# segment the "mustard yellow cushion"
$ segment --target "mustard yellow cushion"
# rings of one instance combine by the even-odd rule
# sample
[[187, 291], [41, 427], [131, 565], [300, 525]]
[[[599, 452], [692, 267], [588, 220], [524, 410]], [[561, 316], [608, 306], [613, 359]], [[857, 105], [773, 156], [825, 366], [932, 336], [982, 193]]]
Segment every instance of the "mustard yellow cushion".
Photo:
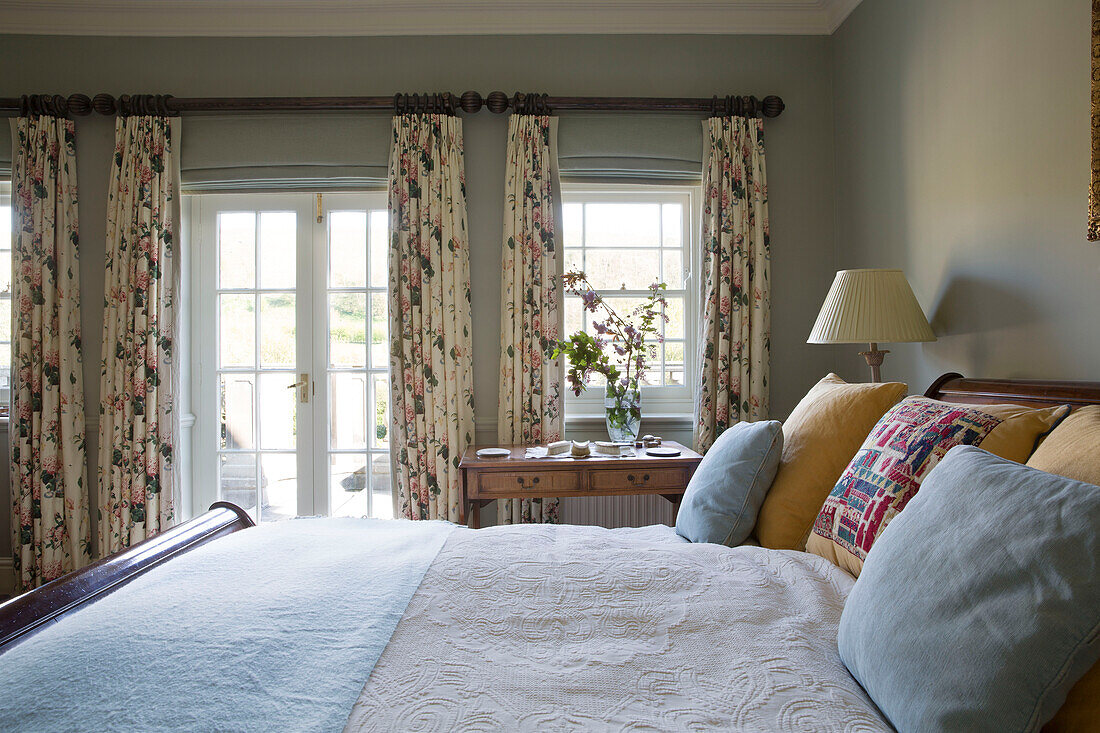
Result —
[[[1094, 405], [1077, 409], [1058, 425], [1035, 451], [1026, 464], [1030, 467], [1085, 482], [1100, 485], [1100, 406]], [[1064, 704], [1052, 720], [1043, 727], [1043, 733], [1069, 733], [1089, 731], [1100, 733], [1100, 665], [1096, 665], [1070, 689]]]
[[760, 510], [754, 534], [762, 547], [774, 549], [803, 549], [807, 535], [824, 500], [871, 429], [883, 414], [907, 394], [907, 385], [903, 383], [849, 384], [835, 374], [829, 374], [810, 390], [783, 424], [784, 445], [778, 472]]
[[1052, 719], [1042, 729], [1043, 733], [1100, 733], [1100, 665], [1096, 665], [1089, 670], [1070, 690], [1063, 705]]
[[1100, 405], [1091, 405], [1077, 410], [1064, 419], [1041, 444], [1026, 463], [1030, 467], [1100, 486]]
[[942, 402], [921, 397], [909, 397], [886, 413], [873, 429], [823, 503], [806, 546], [807, 551], [822, 556], [854, 575], [859, 575], [868, 552], [891, 520], [900, 513], [917, 492], [924, 478], [949, 450], [958, 445], [976, 446], [996, 455], [1021, 464], [1027, 460], [1037, 439], [1060, 421], [1069, 410], [1068, 406], [1036, 409], [1010, 405], [966, 405]]

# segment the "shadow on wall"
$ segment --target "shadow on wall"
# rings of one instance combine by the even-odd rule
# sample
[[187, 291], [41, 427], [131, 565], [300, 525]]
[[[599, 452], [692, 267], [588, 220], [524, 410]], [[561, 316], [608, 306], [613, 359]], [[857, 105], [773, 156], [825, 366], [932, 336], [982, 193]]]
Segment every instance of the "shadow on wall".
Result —
[[[999, 374], [1003, 360], [997, 356], [1004, 351], [1006, 334], [1026, 329], [1030, 335], [1027, 349], [1033, 353], [1043, 353], [1046, 360], [1057, 357], [1058, 344], [1050, 338], [1042, 339], [1043, 329], [1027, 328], [1042, 321], [1041, 313], [1024, 288], [1014, 287], [1001, 280], [966, 274], [951, 276], [944, 284], [928, 317], [938, 341], [922, 345], [926, 356], [965, 374], [988, 376], [1013, 376]], [[1026, 364], [1018, 364], [1015, 368], [1026, 368]], [[948, 273], [954, 268], [947, 266]], [[1041, 340], [1035, 340], [1036, 333]]]

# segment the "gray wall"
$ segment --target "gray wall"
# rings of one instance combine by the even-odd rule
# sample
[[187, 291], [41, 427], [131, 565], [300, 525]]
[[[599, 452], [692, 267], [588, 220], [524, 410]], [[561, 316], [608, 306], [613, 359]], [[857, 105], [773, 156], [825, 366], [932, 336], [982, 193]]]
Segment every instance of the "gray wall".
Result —
[[[833, 350], [803, 343], [835, 269], [832, 105], [828, 37], [678, 36], [575, 36], [288, 39], [160, 39], [0, 36], [0, 97], [32, 93], [170, 93], [178, 96], [379, 95], [402, 91], [522, 90], [581, 95], [702, 96], [730, 93], [779, 94], [790, 105], [781, 117], [768, 123], [768, 167], [773, 249], [773, 413], [785, 416], [809, 386], [833, 366]], [[465, 120], [474, 330], [475, 410], [484, 438], [495, 423], [499, 349], [499, 267], [506, 118], [482, 112]], [[112, 143], [111, 121], [91, 116], [77, 121], [84, 304], [85, 370], [89, 407], [98, 404], [105, 194]], [[0, 536], [0, 554], [7, 554], [8, 535]], [[0, 487], [0, 502], [6, 503], [7, 485]]]
[[[971, 376], [1100, 379], [1100, 245], [1085, 241], [1086, 199], [1089, 178], [1090, 2], [1083, 0], [864, 0], [831, 39], [834, 64], [838, 264], [842, 267], [903, 267], [940, 338], [927, 345], [892, 345], [884, 376], [907, 380], [915, 390], [948, 369]], [[838, 358], [843, 374], [859, 378], [861, 359], [855, 355]]]

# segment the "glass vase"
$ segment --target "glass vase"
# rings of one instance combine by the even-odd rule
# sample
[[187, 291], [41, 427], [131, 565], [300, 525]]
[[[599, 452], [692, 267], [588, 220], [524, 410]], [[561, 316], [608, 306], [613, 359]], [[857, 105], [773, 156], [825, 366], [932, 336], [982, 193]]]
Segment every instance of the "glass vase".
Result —
[[614, 442], [626, 442], [633, 443], [639, 434], [641, 421], [640, 406], [640, 393], [637, 388], [631, 389], [618, 388], [609, 386], [605, 396], [605, 412], [607, 432], [610, 440]]

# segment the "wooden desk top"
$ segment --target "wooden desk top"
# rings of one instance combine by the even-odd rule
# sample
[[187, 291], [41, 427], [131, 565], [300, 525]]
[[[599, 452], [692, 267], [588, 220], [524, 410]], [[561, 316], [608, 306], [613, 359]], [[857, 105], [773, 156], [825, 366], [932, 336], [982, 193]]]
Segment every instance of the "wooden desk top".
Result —
[[[703, 457], [689, 448], [673, 441], [664, 441], [661, 447], [672, 447], [681, 450], [681, 455], [672, 457], [657, 457], [645, 455], [645, 449], [635, 449], [640, 455], [628, 457], [592, 456], [584, 458], [527, 458], [525, 454], [527, 446], [471, 446], [462, 454], [459, 469], [499, 469], [512, 470], [536, 467], [540, 470], [570, 469], [597, 464], [602, 468], [609, 468], [620, 465], [624, 468], [649, 468], [672, 463], [698, 463]], [[479, 458], [476, 454], [477, 450], [487, 447], [500, 447], [509, 449], [511, 455], [501, 458]]]

